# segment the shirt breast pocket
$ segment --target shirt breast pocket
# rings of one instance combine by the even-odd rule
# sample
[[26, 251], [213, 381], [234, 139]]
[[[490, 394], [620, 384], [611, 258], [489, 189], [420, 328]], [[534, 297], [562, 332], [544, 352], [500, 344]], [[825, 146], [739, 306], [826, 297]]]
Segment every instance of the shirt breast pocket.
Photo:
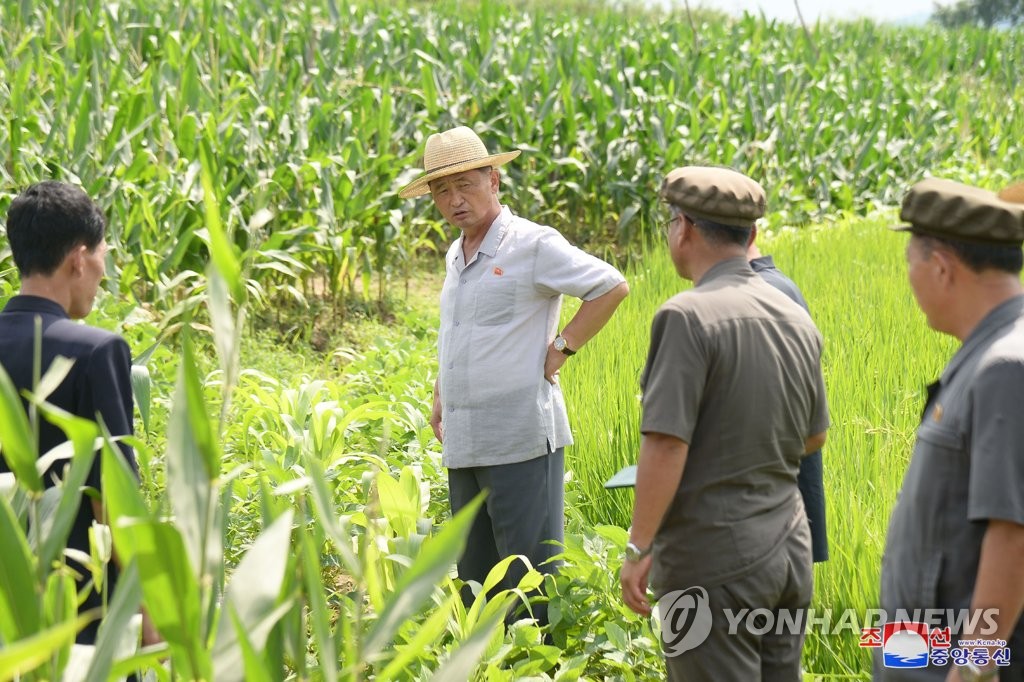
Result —
[[507, 323], [512, 320], [515, 312], [516, 292], [517, 283], [513, 280], [501, 281], [483, 282], [478, 285], [475, 306], [475, 323], [482, 326], [493, 326]]
[[956, 429], [925, 422], [918, 428], [917, 435], [919, 439], [929, 444], [932, 448], [960, 453], [966, 452], [966, 437]]
[[939, 505], [942, 499], [951, 496], [966, 496], [970, 474], [970, 460], [968, 455], [967, 436], [952, 424], [938, 424], [927, 422], [918, 427], [914, 457], [922, 457], [921, 464], [925, 466], [928, 490], [920, 491], [923, 495], [935, 496], [935, 504]]

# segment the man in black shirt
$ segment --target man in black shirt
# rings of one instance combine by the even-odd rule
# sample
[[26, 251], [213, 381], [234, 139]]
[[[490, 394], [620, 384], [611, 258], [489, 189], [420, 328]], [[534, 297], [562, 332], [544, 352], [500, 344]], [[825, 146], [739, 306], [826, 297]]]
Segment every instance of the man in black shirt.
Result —
[[[829, 556], [826, 523], [826, 511], [823, 478], [822, 450], [818, 450], [801, 459], [798, 477], [798, 487], [802, 496], [811, 531], [813, 562], [826, 562]], [[754, 227], [747, 249], [747, 258], [751, 267], [766, 282], [783, 293], [806, 310], [810, 312], [802, 293], [795, 283], [777, 268], [772, 257], [762, 255], [755, 242], [757, 231]]]
[[[74, 360], [71, 370], [47, 401], [79, 417], [102, 422], [113, 437], [133, 434], [133, 400], [130, 381], [131, 359], [128, 344], [117, 334], [74, 322], [88, 315], [105, 272], [105, 217], [80, 188], [48, 180], [31, 186], [10, 204], [6, 227], [12, 254], [21, 278], [20, 294], [10, 299], [0, 315], [0, 363], [18, 390], [32, 389], [36, 320], [41, 320], [42, 375], [58, 355]], [[84, 495], [66, 547], [90, 554], [89, 528], [94, 520], [103, 520], [103, 506], [99, 500]], [[39, 419], [39, 456], [68, 440], [62, 430], [45, 420]], [[88, 595], [79, 610], [84, 611], [102, 605], [102, 595], [90, 586], [90, 573], [70, 558], [67, 563], [79, 573], [78, 591], [88, 588]], [[77, 643], [94, 643], [100, 621], [93, 621], [78, 634]], [[85, 486], [100, 491], [100, 457], [96, 456]], [[44, 475], [44, 485], [51, 487], [67, 462], [58, 461]], [[117, 582], [117, 566], [112, 562], [108, 568], [108, 584], [112, 592]], [[131, 467], [136, 468], [134, 454], [128, 446], [120, 446]], [[9, 471], [5, 458], [0, 457], [0, 472]]]

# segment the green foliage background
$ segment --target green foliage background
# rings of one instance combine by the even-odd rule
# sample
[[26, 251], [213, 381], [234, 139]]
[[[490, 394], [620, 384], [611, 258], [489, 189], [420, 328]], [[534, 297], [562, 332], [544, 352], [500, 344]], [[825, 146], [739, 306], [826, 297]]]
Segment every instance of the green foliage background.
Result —
[[[124, 333], [136, 353], [143, 419], [138, 446], [143, 488], [115, 511], [115, 536], [139, 562], [109, 620], [121, 627], [141, 601], [159, 613], [169, 645], [119, 661], [108, 651], [87, 665], [93, 680], [140, 666], [169, 677], [246, 675], [249, 679], [441, 679], [649, 679], [661, 673], [656, 631], [621, 605], [615, 578], [632, 500], [600, 486], [615, 469], [636, 459], [637, 379], [652, 310], [681, 286], [652, 236], [660, 177], [676, 164], [724, 164], [760, 178], [769, 193], [768, 246], [802, 287], [827, 341], [826, 367], [835, 423], [826, 454], [834, 560], [816, 569], [816, 607], [873, 607], [885, 524], [905, 464], [922, 384], [939, 370], [952, 347], [926, 332], [904, 286], [899, 237], [879, 231], [910, 183], [929, 173], [996, 187], [1024, 174], [1020, 31], [888, 27], [862, 22], [800, 28], [749, 16], [735, 20], [581, 1], [545, 4], [238, 1], [74, 3], [1, 0], [0, 5], [0, 213], [25, 185], [49, 176], [81, 183], [106, 209], [112, 231], [108, 289], [91, 321]], [[564, 372], [578, 443], [570, 454], [569, 521], [565, 569], [545, 585], [554, 621], [547, 634], [527, 623], [505, 628], [495, 617], [518, 593], [465, 610], [445, 569], [460, 547], [463, 519], [448, 524], [444, 474], [428, 424], [436, 317], [431, 304], [396, 302], [394, 284], [449, 239], [428, 202], [400, 202], [396, 191], [415, 176], [426, 135], [457, 124], [472, 124], [493, 150], [519, 148], [525, 153], [507, 168], [502, 198], [525, 216], [554, 225], [578, 243], [625, 264], [633, 292], [609, 327]], [[4, 557], [17, 557], [17, 579], [0, 586], [0, 615], [22, 611], [29, 621], [3, 620], [0, 680], [39, 666], [28, 678], [50, 679], [68, 665], [74, 621], [64, 568], [40, 559], [60, 538], [25, 534], [26, 518], [47, 508], [33, 491], [31, 439], [9, 439], [22, 431], [17, 397], [3, 394], [4, 456], [16, 451], [26, 473], [2, 516]], [[867, 679], [867, 663], [854, 638], [811, 635], [804, 662], [810, 674]], [[8, 250], [0, 251], [0, 300], [17, 291]], [[232, 578], [258, 585], [258, 607], [244, 609]], [[362, 319], [366, 309], [383, 312], [390, 325]], [[147, 549], [174, 561], [145, 561]], [[273, 559], [273, 572], [252, 568]]]
[[431, 208], [399, 200], [395, 192], [415, 175], [426, 135], [457, 124], [472, 124], [492, 148], [525, 150], [509, 168], [505, 196], [518, 210], [608, 254], [636, 254], [650, 229], [654, 194], [666, 169], [681, 164], [727, 164], [760, 179], [768, 190], [772, 225], [803, 224], [831, 215], [897, 204], [908, 183], [932, 173], [994, 186], [1024, 172], [1022, 89], [1016, 66], [1024, 60], [1021, 31], [887, 27], [866, 22], [817, 25], [810, 30], [748, 16], [738, 21], [699, 12], [691, 25], [688, 15], [597, 3], [351, 2], [240, 1], [67, 3], [4, 0], [0, 13], [0, 211], [18, 189], [44, 176], [77, 179], [108, 209], [121, 251], [119, 289], [146, 302], [176, 298], [175, 276], [202, 270], [209, 240], [202, 205], [201, 168], [209, 171], [230, 241], [251, 257], [247, 270], [261, 295], [293, 301], [318, 293], [372, 296], [370, 273], [382, 274], [376, 296], [384, 296], [389, 276], [405, 272], [412, 254], [443, 241]]

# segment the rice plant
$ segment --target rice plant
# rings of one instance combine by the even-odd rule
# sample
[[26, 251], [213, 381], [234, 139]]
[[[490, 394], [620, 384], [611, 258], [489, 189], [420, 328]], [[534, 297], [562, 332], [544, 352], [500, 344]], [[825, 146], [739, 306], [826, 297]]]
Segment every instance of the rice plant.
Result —
[[[760, 240], [762, 251], [774, 255], [777, 266], [799, 284], [825, 340], [824, 366], [832, 423], [823, 453], [831, 559], [816, 566], [814, 609], [836, 613], [845, 608], [877, 608], [881, 555], [890, 512], [905, 471], [924, 398], [924, 387], [936, 378], [954, 350], [954, 342], [929, 330], [915, 305], [905, 278], [904, 247], [907, 237], [884, 229], [888, 221], [875, 220], [850, 222], [808, 231], [780, 233]], [[632, 291], [608, 325], [562, 372], [576, 444], [566, 452], [575, 495], [572, 513], [588, 524], [629, 525], [633, 503], [632, 489], [604, 490], [602, 484], [623, 466], [637, 462], [640, 434], [639, 376], [645, 362], [651, 318], [660, 304], [688, 285], [676, 275], [664, 246], [651, 248], [641, 264], [626, 274]], [[816, 673], [866, 674], [870, 664], [853, 631], [842, 637], [824, 637], [813, 631], [805, 648], [805, 669]]]

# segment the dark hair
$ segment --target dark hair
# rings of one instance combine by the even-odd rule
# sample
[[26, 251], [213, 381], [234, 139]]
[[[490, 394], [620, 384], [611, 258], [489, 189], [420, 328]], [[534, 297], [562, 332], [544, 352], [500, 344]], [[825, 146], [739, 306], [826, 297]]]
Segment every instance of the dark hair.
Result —
[[744, 227], [732, 225], [727, 225], [706, 219], [694, 219], [687, 216], [688, 220], [694, 224], [704, 237], [707, 242], [715, 246], [736, 245], [744, 246], [748, 243], [752, 227]]
[[7, 216], [6, 231], [15, 263], [22, 277], [36, 274], [49, 275], [55, 271], [67, 255], [76, 247], [83, 244], [92, 251], [104, 240], [106, 221], [101, 211], [80, 188], [56, 181], [44, 181], [31, 186], [11, 202]]
[[991, 269], [1017, 275], [1024, 269], [1024, 253], [1021, 246], [969, 242], [918, 233], [913, 233], [919, 238], [924, 256], [928, 257], [939, 244], [951, 251], [963, 264], [976, 273]]

